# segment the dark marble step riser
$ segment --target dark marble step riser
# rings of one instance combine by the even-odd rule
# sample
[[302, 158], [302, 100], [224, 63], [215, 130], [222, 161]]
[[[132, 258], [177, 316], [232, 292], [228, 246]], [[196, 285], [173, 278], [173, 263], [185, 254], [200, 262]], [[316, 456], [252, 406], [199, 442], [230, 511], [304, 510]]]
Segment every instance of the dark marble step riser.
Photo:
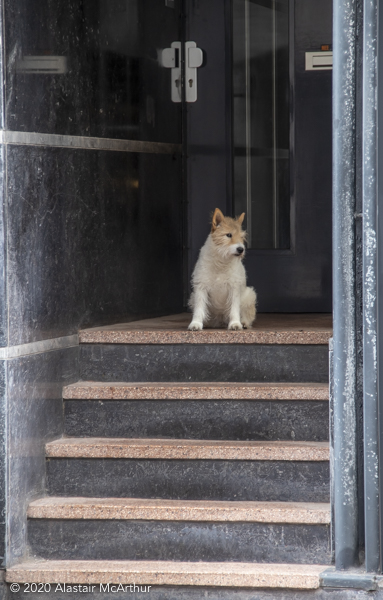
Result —
[[328, 345], [204, 345], [200, 344], [196, 345], [99, 345], [80, 345], [80, 371], [82, 380], [103, 381], [149, 381], [154, 382], [181, 381], [263, 382], [267, 381], [280, 382], [320, 382], [324, 383], [328, 381]]
[[240, 440], [273, 440], [324, 441], [328, 440], [329, 407], [326, 401], [251, 401], [213, 400], [207, 401], [175, 400], [139, 400], [135, 401], [125, 400], [66, 400], [64, 403], [66, 435], [80, 437], [163, 437], [183, 439]]
[[33, 519], [28, 521], [28, 539], [31, 556], [49, 559], [66, 560], [150, 560], [207, 561], [273, 562], [284, 563], [314, 563], [325, 564], [331, 562], [329, 525], [236, 523], [212, 523], [161, 521], [75, 520], [57, 520]]
[[193, 460], [82, 459], [60, 459], [52, 458], [47, 461], [48, 494], [62, 496], [111, 497], [159, 498], [201, 500], [238, 500], [320, 502], [329, 502], [329, 462]]
[[[118, 584], [110, 585], [110, 592], [100, 592], [100, 586], [96, 584], [93, 592], [56, 592], [57, 584], [51, 584], [51, 591], [42, 594], [37, 592], [28, 593], [28, 600], [40, 600], [43, 596], [44, 600], [61, 600], [65, 598], [69, 600], [117, 600], [141, 600], [147, 596], [152, 600], [290, 600], [383, 600], [383, 590], [375, 592], [365, 592], [360, 590], [340, 589], [295, 590], [291, 589], [248, 589], [234, 588], [189, 586], [185, 587], [177, 586], [150, 586], [150, 590], [142, 586], [142, 591], [123, 592], [113, 591], [118, 589]], [[25, 585], [21, 586], [21, 592], [11, 593], [9, 584], [2, 584], [10, 590], [6, 600], [25, 600], [26, 594], [23, 592]]]

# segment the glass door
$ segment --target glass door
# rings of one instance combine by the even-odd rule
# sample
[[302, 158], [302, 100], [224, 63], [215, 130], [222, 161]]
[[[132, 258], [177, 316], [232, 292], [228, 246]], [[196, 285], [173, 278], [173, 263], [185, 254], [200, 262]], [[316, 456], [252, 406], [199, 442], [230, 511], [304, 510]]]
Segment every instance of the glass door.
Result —
[[236, 215], [245, 212], [247, 217], [248, 247], [262, 249], [290, 249], [290, 96], [289, 41], [289, 0], [233, 0], [233, 151], [234, 173], [234, 205]]
[[332, 312], [331, 234], [332, 198], [332, 70], [305, 70], [305, 52], [316, 52], [332, 41], [332, 0], [185, 0], [186, 24], [186, 39], [195, 41], [204, 54], [203, 64], [198, 71], [198, 100], [186, 108], [186, 160], [189, 236], [188, 240], [190, 273], [208, 233], [210, 215], [217, 206], [226, 214], [246, 214], [248, 245], [245, 260], [248, 282], [258, 292], [258, 312]]

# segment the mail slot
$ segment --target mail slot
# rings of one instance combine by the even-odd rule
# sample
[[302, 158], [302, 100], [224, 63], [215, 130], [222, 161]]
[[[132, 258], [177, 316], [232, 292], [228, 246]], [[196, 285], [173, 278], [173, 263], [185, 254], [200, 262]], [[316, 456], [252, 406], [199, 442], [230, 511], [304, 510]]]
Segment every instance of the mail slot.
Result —
[[315, 52], [305, 52], [305, 71], [320, 70], [332, 70], [333, 60], [333, 55], [332, 51], [326, 51], [324, 52], [320, 51]]

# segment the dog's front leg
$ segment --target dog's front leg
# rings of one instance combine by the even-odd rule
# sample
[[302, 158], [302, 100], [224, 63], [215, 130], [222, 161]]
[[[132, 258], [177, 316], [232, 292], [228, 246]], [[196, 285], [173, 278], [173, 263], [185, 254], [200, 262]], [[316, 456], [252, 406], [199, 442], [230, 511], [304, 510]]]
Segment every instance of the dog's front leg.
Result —
[[240, 316], [240, 295], [239, 290], [233, 289], [232, 293], [229, 322], [228, 329], [231, 330], [240, 330], [243, 328], [241, 323]]
[[193, 305], [193, 316], [192, 321], [189, 325], [188, 330], [202, 330], [204, 321], [206, 320], [208, 311], [207, 312], [208, 296], [207, 291], [204, 289], [195, 288], [194, 292]]

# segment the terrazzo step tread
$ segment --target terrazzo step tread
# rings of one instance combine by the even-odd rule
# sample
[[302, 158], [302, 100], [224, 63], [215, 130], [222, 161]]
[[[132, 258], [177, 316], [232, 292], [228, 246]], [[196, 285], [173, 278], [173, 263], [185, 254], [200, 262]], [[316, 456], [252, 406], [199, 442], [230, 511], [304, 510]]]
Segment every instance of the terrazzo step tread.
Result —
[[304, 442], [276, 441], [272, 442], [254, 441], [183, 440], [175, 439], [145, 439], [123, 438], [61, 438], [46, 444], [46, 457], [63, 458], [156, 459], [193, 460], [284, 461], [329, 461], [329, 442]]
[[103, 519], [182, 521], [245, 522], [268, 523], [313, 524], [330, 524], [330, 503], [263, 502], [192, 501], [130, 498], [97, 498], [75, 497], [45, 497], [29, 503], [27, 515], [29, 519]]
[[205, 329], [195, 332], [187, 330], [191, 317], [190, 312], [153, 319], [149, 319], [81, 330], [79, 334], [79, 340], [81, 344], [328, 344], [329, 339], [332, 335], [332, 322], [331, 315], [323, 314], [279, 314], [259, 314], [253, 328], [239, 331], [229, 331], [225, 329]]
[[240, 383], [221, 382], [193, 383], [171, 382], [164, 383], [156, 382], [151, 383], [143, 382], [108, 382], [80, 381], [63, 388], [63, 399], [70, 399], [133, 400], [137, 399], [146, 400], [178, 399], [225, 400], [233, 399], [250, 400], [306, 400], [329, 401], [329, 389], [327, 383], [309, 383], [297, 384], [275, 383]]
[[7, 569], [5, 578], [7, 582], [26, 583], [107, 584], [116, 584], [157, 585], [256, 588], [310, 590], [319, 588], [320, 573], [327, 569], [329, 565], [271, 564], [223, 562], [206, 563], [200, 562], [150, 561], [100, 561], [54, 560], [50, 561], [38, 560], [29, 560]]

